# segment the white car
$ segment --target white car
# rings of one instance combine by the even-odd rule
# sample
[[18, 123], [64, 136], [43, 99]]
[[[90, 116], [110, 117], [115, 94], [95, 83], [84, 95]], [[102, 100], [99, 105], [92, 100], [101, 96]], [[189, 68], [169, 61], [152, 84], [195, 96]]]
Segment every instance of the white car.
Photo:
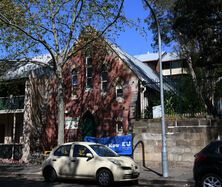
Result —
[[124, 156], [120, 156], [115, 152], [106, 146], [101, 144], [89, 142], [72, 142], [70, 143], [66, 143], [55, 148], [51, 152], [47, 159], [43, 163], [42, 169], [42, 173], [46, 181], [51, 182], [55, 181], [58, 178], [91, 179], [97, 180], [98, 184], [101, 186], [110, 186], [113, 182], [122, 181], [134, 181], [134, 183], [138, 182], [139, 173], [139, 169], [138, 165], [134, 162], [132, 158]]

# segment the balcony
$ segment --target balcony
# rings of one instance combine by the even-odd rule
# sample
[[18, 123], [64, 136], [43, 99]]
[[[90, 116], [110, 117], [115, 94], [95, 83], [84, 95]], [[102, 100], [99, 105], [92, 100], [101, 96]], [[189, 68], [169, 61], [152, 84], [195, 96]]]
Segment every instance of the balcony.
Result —
[[24, 96], [12, 96], [8, 97], [0, 97], [0, 110], [11, 110], [24, 109]]

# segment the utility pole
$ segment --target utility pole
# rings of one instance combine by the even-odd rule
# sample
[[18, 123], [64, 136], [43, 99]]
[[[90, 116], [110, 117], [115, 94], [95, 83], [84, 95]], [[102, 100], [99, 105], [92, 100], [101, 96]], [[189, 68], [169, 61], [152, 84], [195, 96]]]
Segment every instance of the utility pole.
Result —
[[154, 11], [150, 5], [147, 0], [144, 0], [145, 3], [150, 10], [152, 15], [153, 15], [157, 28], [158, 36], [158, 51], [160, 70], [160, 92], [161, 108], [161, 112], [162, 116], [161, 120], [162, 134], [162, 169], [163, 177], [168, 177], [168, 163], [167, 152], [166, 135], [165, 119], [164, 102], [164, 92], [163, 83], [162, 66], [162, 49], [161, 40], [160, 27], [159, 22], [156, 15]]

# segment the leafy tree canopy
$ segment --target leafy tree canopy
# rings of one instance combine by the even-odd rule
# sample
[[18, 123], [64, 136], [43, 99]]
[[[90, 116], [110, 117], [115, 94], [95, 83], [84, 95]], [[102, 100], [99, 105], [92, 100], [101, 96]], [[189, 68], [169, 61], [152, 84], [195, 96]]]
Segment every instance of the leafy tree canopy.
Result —
[[[0, 10], [0, 32], [0, 47], [3, 52], [0, 55], [5, 61], [10, 58], [13, 59], [18, 58], [22, 59], [33, 56], [49, 53], [53, 63], [47, 64], [53, 71], [56, 78], [57, 93], [58, 123], [58, 145], [64, 142], [64, 94], [62, 70], [63, 66], [71, 55], [86, 47], [91, 42], [103, 35], [107, 37], [111, 36], [122, 28], [122, 24], [126, 21], [122, 11], [124, 0], [52, 0], [4, 0], [5, 3], [0, 4], [2, 7]], [[74, 50], [70, 50], [75, 42], [78, 40], [79, 35], [84, 29], [89, 27], [97, 30], [98, 35], [92, 35], [92, 38], [82, 43]], [[25, 59], [34, 63], [33, 59]], [[4, 9], [5, 6], [8, 10]]]
[[46, 53], [50, 53], [54, 57], [58, 55], [65, 56], [70, 48], [77, 39], [81, 30], [88, 26], [94, 27], [97, 31], [102, 32], [108, 36], [109, 33], [113, 33], [121, 28], [121, 22], [125, 19], [123, 15], [120, 11], [121, 4], [124, 0], [115, 0], [111, 2], [107, 0], [45, 0], [5, 0], [0, 5], [0, 24], [4, 26], [0, 30], [1, 37], [0, 40], [2, 49], [5, 52], [1, 54], [1, 58], [10, 57], [16, 58], [27, 57], [27, 54], [32, 56]]
[[[162, 38], [164, 42], [168, 44], [173, 41], [176, 41], [178, 49], [182, 57], [187, 59], [189, 70], [195, 86], [197, 94], [204, 105], [208, 113], [215, 114], [215, 98], [219, 96], [215, 95], [216, 92], [217, 84], [222, 80], [222, 68], [221, 59], [222, 55], [221, 51], [222, 45], [222, 0], [201, 0], [197, 1], [189, 0], [158, 0], [153, 3], [153, 8], [157, 14], [161, 29]], [[155, 22], [151, 19], [147, 19], [150, 28], [156, 33], [156, 29]]]

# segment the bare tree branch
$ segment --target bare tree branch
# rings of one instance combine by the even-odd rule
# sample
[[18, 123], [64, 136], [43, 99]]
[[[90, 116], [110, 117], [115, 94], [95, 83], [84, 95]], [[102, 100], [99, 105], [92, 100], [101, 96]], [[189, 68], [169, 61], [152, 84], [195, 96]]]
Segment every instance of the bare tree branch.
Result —
[[220, 77], [216, 80], [216, 84], [220, 82], [221, 80], [222, 82], [222, 77]]
[[[59, 48], [58, 33], [56, 27], [56, 23], [55, 18], [56, 14], [60, 11], [59, 10], [58, 8], [54, 13], [53, 8], [53, 4], [51, 0], [48, 0], [50, 4], [50, 10], [51, 12], [50, 17], [52, 26], [52, 30], [54, 38], [55, 48], [57, 54], [58, 54], [60, 50]], [[57, 56], [58, 58], [58, 55]], [[58, 62], [58, 59], [57, 60]]]
[[[41, 40], [37, 38], [32, 35], [16, 24], [13, 23], [8, 19], [0, 12], [0, 20], [4, 23], [10, 26], [15, 28], [16, 30], [20, 31], [25, 34], [25, 35], [29, 37], [35, 41], [36, 41], [43, 45], [49, 52], [51, 56], [53, 61], [55, 62], [55, 57], [53, 53], [54, 52], [52, 48], [45, 42], [47, 41]], [[56, 69], [56, 66], [53, 68]]]
[[[70, 45], [71, 40], [72, 40], [74, 30], [76, 22], [81, 13], [83, 5], [83, 1], [82, 0], [78, 0], [78, 2], [77, 2], [75, 7], [73, 8], [76, 10], [73, 10], [72, 21], [71, 28], [70, 26], [69, 36], [67, 42], [67, 44], [64, 49], [63, 56], [63, 60], [64, 62], [67, 56]], [[78, 9], [79, 3], [81, 3], [79, 10]], [[77, 13], [75, 12], [78, 11]]]
[[88, 45], [102, 36], [112, 25], [116, 22], [120, 15], [123, 7], [124, 1], [125, 0], [122, 0], [122, 1], [117, 14], [114, 20], [107, 25], [103, 30], [102, 32], [95, 37], [94, 37], [90, 40], [88, 41], [76, 50], [75, 51], [75, 52], [68, 55], [66, 61], [65, 59], [62, 65], [63, 66], [70, 57], [83, 49]]

